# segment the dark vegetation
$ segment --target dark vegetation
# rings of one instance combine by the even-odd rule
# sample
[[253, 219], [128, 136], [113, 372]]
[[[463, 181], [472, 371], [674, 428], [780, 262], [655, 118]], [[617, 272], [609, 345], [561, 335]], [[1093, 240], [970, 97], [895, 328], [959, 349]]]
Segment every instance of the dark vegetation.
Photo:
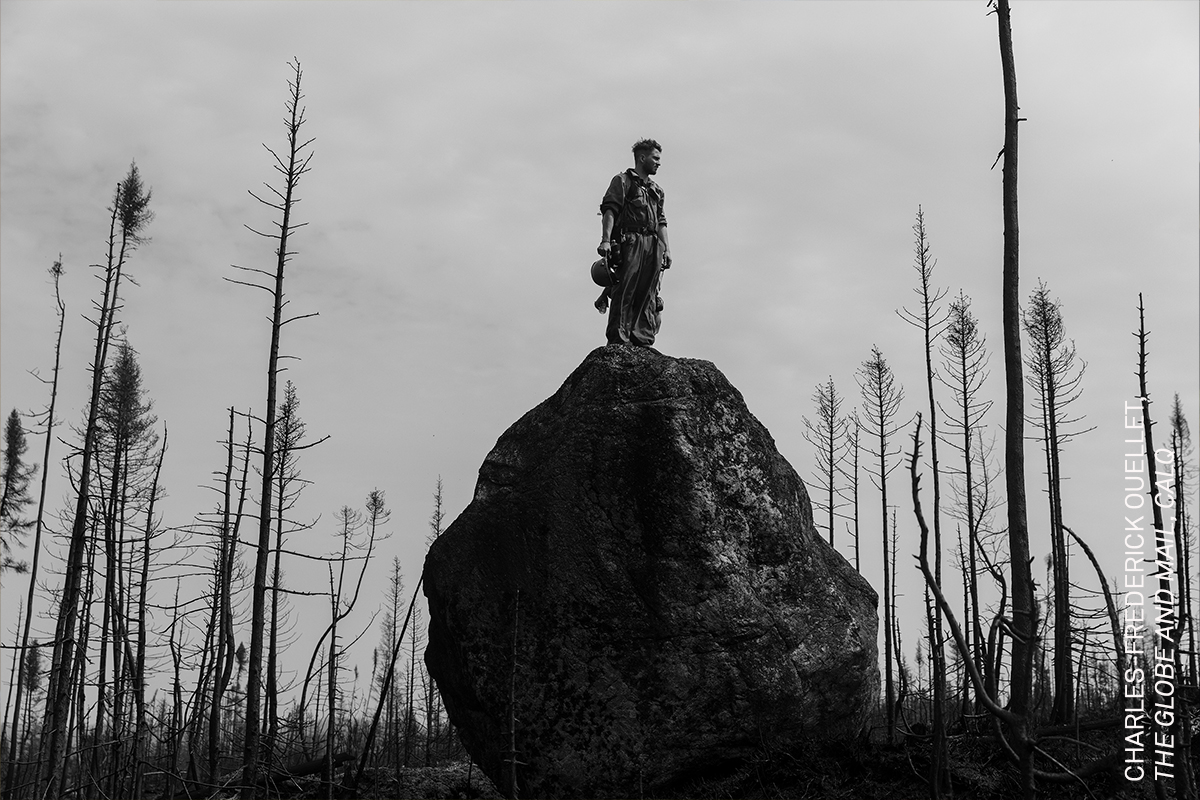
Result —
[[[297, 189], [310, 161], [298, 61], [288, 84], [285, 151], [268, 150], [279, 179], [261, 198], [273, 221], [260, 235], [271, 243], [274, 268], [238, 267], [236, 283], [266, 292], [272, 304], [264, 418], [229, 407], [223, 463], [213, 465], [214, 507], [187, 526], [165, 526], [156, 507], [168, 430], [151, 412], [131, 334], [120, 324], [131, 262], [152, 221], [151, 196], [135, 164], [114, 188], [97, 298], [88, 316], [94, 330], [90, 396], [65, 458], [74, 497], [57, 527], [48, 522], [45, 486], [60, 423], [56, 408], [64, 307], [58, 295], [62, 259], [51, 268], [59, 323], [45, 410], [30, 416], [44, 441], [39, 464], [30, 463], [26, 424], [15, 410], [5, 424], [0, 505], [0, 566], [32, 577], [14, 642], [1, 743], [3, 797], [497, 797], [496, 789], [469, 763], [424, 667], [419, 577], [410, 591], [394, 561], [379, 617], [380, 644], [366, 680], [341, 665], [347, 647], [368, 631], [357, 608], [365, 566], [388, 529], [383, 491], [365, 491], [364, 510], [343, 506], [326, 552], [291, 544], [315, 524], [290, 517], [303, 488], [301, 457], [322, 439], [308, 440], [295, 385], [278, 386], [285, 326], [314, 314], [286, 315], [285, 276], [295, 248]], [[863, 406], [847, 411], [831, 377], [815, 389], [816, 416], [805, 428], [818, 453], [814, 497], [818, 526], [831, 543], [843, 524], [857, 553], [876, 534], [882, 545], [883, 699], [873, 727], [857, 743], [821, 744], [723, 766], [660, 794], [665, 797], [826, 798], [1193, 797], [1198, 666], [1193, 613], [1196, 542], [1189, 497], [1195, 480], [1190, 429], [1177, 395], [1167, 419], [1153, 420], [1145, 311], [1139, 296], [1136, 371], [1146, 458], [1153, 471], [1156, 451], [1170, 456], [1150, 478], [1159, 548], [1173, 548], [1180, 558], [1172, 608], [1177, 713], [1157, 730], [1177, 741], [1175, 779], [1129, 783], [1121, 777], [1121, 700], [1135, 656], [1125, 646], [1113, 592], [1089, 545], [1096, 532], [1074, 530], [1061, 492], [1064, 448], [1087, 430], [1069, 407], [1083, 390], [1084, 363], [1067, 335], [1065, 311], [1042, 281], [1021, 303], [1016, 179], [1019, 115], [1007, 0], [995, 0], [1005, 95], [1003, 163], [1003, 422], [992, 419], [984, 390], [991, 355], [967, 296], [938, 285], [925, 214], [919, 208], [914, 227], [918, 306], [901, 314], [920, 331], [926, 366], [920, 414], [903, 417], [904, 390], [877, 346], [857, 371]], [[914, 551], [927, 590], [914, 667], [904, 657], [894, 581]], [[290, 655], [292, 602], [315, 594], [327, 610], [329, 623], [312, 654]], [[1040, 448], [1050, 518], [1031, 523], [1026, 509], [1026, 446]], [[301, 560], [323, 565], [328, 587], [288, 586], [287, 567]], [[1051, 543], [1041, 597], [1030, 557], [1031, 534]], [[863, 472], [883, 493], [879, 514], [859, 513], [859, 485]], [[921, 532], [919, 547], [900, 549], [896, 514], [913, 514]], [[31, 618], [48, 612], [57, 625], [51, 642], [31, 639]], [[439, 478], [429, 536], [441, 535], [444, 520]], [[46, 534], [62, 547], [62, 561], [39, 563]], [[1160, 514], [1165, 494], [1180, 500], [1166, 519]], [[993, 448], [1003, 435], [1002, 465]]]

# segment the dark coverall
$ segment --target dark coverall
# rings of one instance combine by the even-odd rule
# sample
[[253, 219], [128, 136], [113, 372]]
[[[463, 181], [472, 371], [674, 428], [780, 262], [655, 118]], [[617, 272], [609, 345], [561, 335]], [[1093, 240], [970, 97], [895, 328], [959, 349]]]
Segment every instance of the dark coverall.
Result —
[[658, 232], [659, 227], [668, 224], [663, 210], [664, 192], [653, 180], [643, 178], [632, 168], [613, 177], [600, 206], [601, 212], [612, 211], [615, 221], [611, 242], [617, 265], [617, 282], [610, 290], [611, 303], [606, 333], [608, 344], [624, 343], [648, 346], [653, 344], [661, 322], [661, 303], [658, 296], [659, 283], [663, 260], [663, 248]]

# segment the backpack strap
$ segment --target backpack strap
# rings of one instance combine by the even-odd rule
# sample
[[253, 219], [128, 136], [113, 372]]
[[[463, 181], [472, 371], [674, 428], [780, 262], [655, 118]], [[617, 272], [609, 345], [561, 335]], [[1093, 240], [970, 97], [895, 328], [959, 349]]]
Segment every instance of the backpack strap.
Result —
[[626, 171], [621, 173], [622, 179], [626, 184], [622, 206], [614, 222], [613, 231], [614, 238], [620, 235], [624, 234], [623, 223], [627, 215], [627, 210], [630, 204], [631, 199], [637, 190], [636, 180]]

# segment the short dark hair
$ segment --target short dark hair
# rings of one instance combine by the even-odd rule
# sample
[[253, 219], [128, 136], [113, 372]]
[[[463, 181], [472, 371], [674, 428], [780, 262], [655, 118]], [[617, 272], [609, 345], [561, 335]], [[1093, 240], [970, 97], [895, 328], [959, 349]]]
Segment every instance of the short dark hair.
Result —
[[656, 150], [661, 151], [662, 147], [656, 140], [647, 138], [638, 140], [632, 147], [632, 152], [636, 155], [643, 152], [650, 152]]

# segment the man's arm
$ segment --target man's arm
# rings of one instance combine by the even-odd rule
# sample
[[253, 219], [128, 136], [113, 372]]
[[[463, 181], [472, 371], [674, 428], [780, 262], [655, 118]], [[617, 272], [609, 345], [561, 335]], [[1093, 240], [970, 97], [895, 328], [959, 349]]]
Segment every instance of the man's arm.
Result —
[[597, 249], [598, 254], [605, 257], [610, 256], [611, 246], [611, 237], [615, 221], [615, 216], [613, 211], [605, 209], [602, 213], [602, 231], [601, 242]]
[[617, 215], [625, 202], [626, 179], [623, 174], [618, 174], [612, 178], [600, 205], [600, 209], [602, 217], [602, 231], [601, 242], [597, 249], [598, 254], [608, 257], [611, 251], [611, 240]]
[[658, 226], [657, 230], [663, 253], [662, 264], [662, 269], [669, 269], [672, 263], [667, 227], [667, 221], [664, 210], [665, 202], [665, 196], [659, 188], [658, 190]]

